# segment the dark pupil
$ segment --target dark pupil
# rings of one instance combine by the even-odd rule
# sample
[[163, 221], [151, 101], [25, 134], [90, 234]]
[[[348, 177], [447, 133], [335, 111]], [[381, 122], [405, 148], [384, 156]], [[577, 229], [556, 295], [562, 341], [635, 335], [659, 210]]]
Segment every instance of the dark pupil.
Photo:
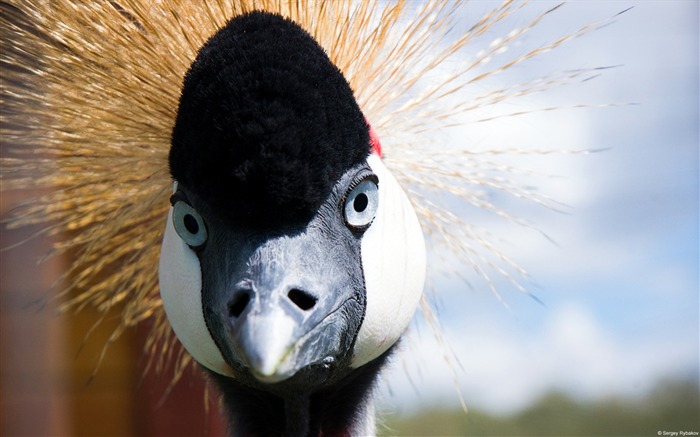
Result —
[[192, 234], [196, 234], [199, 230], [199, 226], [196, 219], [190, 214], [188, 214], [184, 216], [184, 223], [186, 230]]
[[368, 198], [366, 194], [362, 193], [359, 193], [355, 198], [353, 204], [354, 209], [358, 212], [362, 212], [367, 208], [368, 204]]

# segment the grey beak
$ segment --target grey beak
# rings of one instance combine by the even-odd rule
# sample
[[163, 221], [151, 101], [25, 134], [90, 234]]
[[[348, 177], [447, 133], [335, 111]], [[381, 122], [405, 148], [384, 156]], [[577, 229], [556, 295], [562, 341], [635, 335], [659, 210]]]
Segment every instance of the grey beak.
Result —
[[283, 237], [265, 242], [248, 258], [244, 275], [235, 285], [227, 306], [233, 353], [241, 364], [249, 369], [255, 378], [264, 383], [275, 383], [290, 378], [302, 369], [311, 366], [331, 366], [342, 352], [349, 350], [355, 331], [350, 319], [361, 319], [361, 315], [349, 318], [350, 312], [362, 311], [358, 297], [357, 275], [341, 261], [352, 255], [336, 250], [335, 256], [329, 257], [316, 233], [312, 232], [289, 237]]
[[[305, 342], [305, 337], [311, 336], [318, 325], [319, 312], [327, 312], [328, 308], [315, 308], [319, 300], [309, 293], [290, 286], [281, 285], [274, 288], [263, 285], [255, 285], [248, 290], [240, 288], [229, 307], [236, 351], [258, 380], [268, 383], [278, 382], [292, 376], [302, 367], [309, 364], [307, 360], [313, 360], [315, 354]], [[241, 314], [237, 315], [244, 303], [246, 308]]]

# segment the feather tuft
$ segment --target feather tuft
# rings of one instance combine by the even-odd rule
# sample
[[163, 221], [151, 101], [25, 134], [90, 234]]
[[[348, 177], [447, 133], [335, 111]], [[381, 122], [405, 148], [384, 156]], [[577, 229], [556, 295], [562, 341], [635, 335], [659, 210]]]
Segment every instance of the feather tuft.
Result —
[[[152, 326], [146, 347], [152, 360], [148, 367], [159, 370], [174, 362], [178, 378], [191, 361], [176, 341], [165, 318], [157, 286], [159, 248], [171, 190], [167, 156], [184, 76], [202, 44], [231, 18], [257, 9], [278, 13], [300, 24], [312, 35], [347, 78], [362, 111], [381, 139], [384, 162], [410, 194], [430, 243], [460, 260], [461, 266], [473, 269], [500, 300], [492, 275], [506, 278], [515, 288], [526, 292], [527, 272], [500, 249], [494, 237], [459, 214], [465, 205], [490, 211], [496, 218], [531, 228], [531, 224], [493, 203], [488, 193], [499, 192], [559, 211], [567, 207], [517, 181], [515, 175], [531, 173], [526, 169], [503, 163], [499, 157], [569, 152], [518, 148], [484, 150], [460, 143], [449, 146], [435, 143], [434, 135], [456, 127], [526, 114], [533, 110], [499, 112], [505, 103], [570, 84], [586, 81], [606, 68], [557, 72], [529, 81], [503, 86], [493, 80], [510, 70], [549, 52], [616, 19], [588, 24], [531, 50], [516, 50], [524, 35], [557, 12], [561, 5], [537, 14], [526, 24], [501, 31], [508, 19], [532, 3], [506, 0], [467, 23], [469, 5], [455, 2], [305, 1], [261, 0], [190, 2], [39, 0], [0, 1], [1, 48], [0, 133], [2, 139], [0, 178], [3, 192], [32, 189], [37, 195], [15, 209], [2, 224], [8, 227], [43, 225], [39, 235], [59, 237], [49, 256], [71, 254], [74, 262], [57, 282], [55, 298], [62, 313], [92, 307], [102, 312], [121, 307], [122, 324], [108, 341], [113, 342], [126, 328], [149, 320]], [[533, 111], [549, 111], [560, 107], [550, 106]]]

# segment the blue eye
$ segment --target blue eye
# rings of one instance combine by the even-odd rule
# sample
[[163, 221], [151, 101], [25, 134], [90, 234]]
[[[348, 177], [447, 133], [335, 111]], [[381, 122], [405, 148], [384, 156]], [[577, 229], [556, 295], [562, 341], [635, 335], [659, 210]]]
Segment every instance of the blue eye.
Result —
[[378, 186], [376, 182], [370, 178], [366, 178], [353, 188], [346, 196], [344, 210], [344, 216], [346, 224], [353, 230], [364, 230], [370, 226], [376, 214], [378, 206]]
[[175, 229], [178, 234], [186, 244], [193, 248], [198, 248], [202, 246], [206, 243], [208, 236], [206, 227], [202, 218], [197, 211], [184, 201], [177, 201], [173, 206], [173, 224]]

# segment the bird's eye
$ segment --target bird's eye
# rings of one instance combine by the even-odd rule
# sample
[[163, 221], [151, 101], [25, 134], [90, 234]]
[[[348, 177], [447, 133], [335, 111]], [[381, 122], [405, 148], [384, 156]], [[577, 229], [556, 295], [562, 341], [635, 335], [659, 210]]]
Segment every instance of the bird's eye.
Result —
[[349, 191], [345, 199], [344, 212], [345, 223], [352, 229], [359, 231], [367, 229], [372, 222], [376, 214], [379, 199], [377, 182], [371, 178], [366, 178]]
[[202, 218], [197, 211], [184, 201], [177, 201], [173, 206], [173, 224], [176, 231], [183, 241], [191, 247], [196, 249], [202, 247], [208, 239], [206, 226]]

